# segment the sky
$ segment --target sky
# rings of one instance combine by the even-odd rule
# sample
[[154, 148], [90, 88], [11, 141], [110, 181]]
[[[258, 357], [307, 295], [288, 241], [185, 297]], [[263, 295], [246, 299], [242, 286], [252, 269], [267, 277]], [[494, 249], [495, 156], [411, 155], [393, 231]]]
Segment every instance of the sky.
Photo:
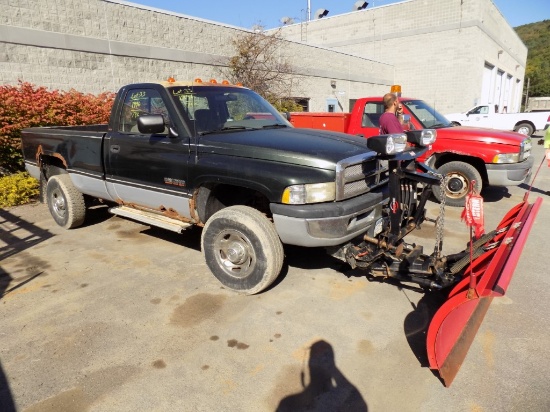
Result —
[[[235, 1], [217, 0], [130, 0], [131, 2], [226, 24], [250, 29], [255, 25], [260, 25], [267, 29], [280, 26], [282, 17], [290, 17], [297, 23], [306, 20], [308, 0], [241, 0]], [[512, 27], [545, 20], [550, 20], [550, 0], [492, 0]], [[317, 9], [329, 9], [329, 16], [351, 12], [356, 0], [309, 0], [312, 17]], [[368, 0], [369, 8], [381, 6], [398, 2], [398, 0]]]

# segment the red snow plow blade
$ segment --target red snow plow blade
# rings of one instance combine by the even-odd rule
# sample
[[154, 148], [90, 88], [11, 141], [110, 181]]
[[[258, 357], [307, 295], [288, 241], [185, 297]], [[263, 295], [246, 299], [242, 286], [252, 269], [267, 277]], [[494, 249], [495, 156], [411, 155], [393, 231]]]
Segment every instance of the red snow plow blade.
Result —
[[450, 386], [458, 371], [480, 326], [493, 298], [504, 296], [535, 218], [543, 200], [539, 197], [533, 204], [529, 204], [526, 196], [523, 201], [511, 209], [502, 220], [493, 237], [486, 242], [480, 256], [474, 258], [464, 272], [464, 278], [453, 288], [447, 300], [435, 314], [429, 326], [427, 336], [427, 352], [430, 368], [438, 371], [446, 387]]

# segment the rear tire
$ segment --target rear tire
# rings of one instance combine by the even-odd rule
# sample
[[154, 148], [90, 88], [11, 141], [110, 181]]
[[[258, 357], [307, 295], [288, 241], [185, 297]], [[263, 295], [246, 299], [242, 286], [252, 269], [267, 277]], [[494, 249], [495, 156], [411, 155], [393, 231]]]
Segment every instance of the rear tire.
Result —
[[[482, 187], [482, 183], [480, 174], [476, 168], [470, 164], [458, 161], [455, 161], [444, 164], [436, 170], [447, 178], [447, 184], [445, 190], [445, 201], [446, 205], [456, 207], [463, 207], [465, 204], [465, 198], [469, 191], [470, 184], [472, 180], [476, 180], [475, 189], [480, 194]], [[441, 202], [442, 198], [441, 191], [436, 186], [433, 191], [433, 193], [437, 200]]]
[[282, 267], [284, 255], [282, 244], [272, 222], [257, 210], [246, 206], [231, 206], [216, 212], [207, 222], [203, 230], [201, 241], [201, 245], [207, 265], [216, 278], [225, 286], [235, 291], [247, 294], [253, 294], [258, 293], [267, 288], [278, 276]]
[[84, 196], [74, 186], [68, 174], [52, 176], [47, 182], [46, 191], [46, 199], [50, 213], [58, 225], [66, 229], [70, 229], [82, 225], [85, 219], [86, 210]]
[[528, 123], [521, 123], [515, 127], [514, 130], [515, 131], [519, 133], [523, 134], [529, 137], [530, 136], [534, 133], [534, 129], [532, 125]]

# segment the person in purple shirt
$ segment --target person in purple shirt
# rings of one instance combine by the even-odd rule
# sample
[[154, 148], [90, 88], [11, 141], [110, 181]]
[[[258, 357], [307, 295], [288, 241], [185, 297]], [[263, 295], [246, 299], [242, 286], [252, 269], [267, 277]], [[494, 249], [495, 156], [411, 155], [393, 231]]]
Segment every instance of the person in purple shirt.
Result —
[[403, 133], [404, 131], [403, 127], [399, 119], [399, 116], [402, 116], [403, 109], [396, 95], [392, 93], [388, 93], [383, 96], [383, 101], [385, 108], [385, 112], [380, 116], [379, 123], [379, 135], [398, 133]]

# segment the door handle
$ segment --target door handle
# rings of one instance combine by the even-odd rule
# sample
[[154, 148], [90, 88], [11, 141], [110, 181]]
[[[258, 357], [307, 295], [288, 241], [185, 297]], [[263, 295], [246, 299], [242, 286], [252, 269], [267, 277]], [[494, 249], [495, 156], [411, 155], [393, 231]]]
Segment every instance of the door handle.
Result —
[[111, 145], [110, 147], [110, 151], [113, 153], [119, 153], [120, 149], [120, 146], [118, 145]]

